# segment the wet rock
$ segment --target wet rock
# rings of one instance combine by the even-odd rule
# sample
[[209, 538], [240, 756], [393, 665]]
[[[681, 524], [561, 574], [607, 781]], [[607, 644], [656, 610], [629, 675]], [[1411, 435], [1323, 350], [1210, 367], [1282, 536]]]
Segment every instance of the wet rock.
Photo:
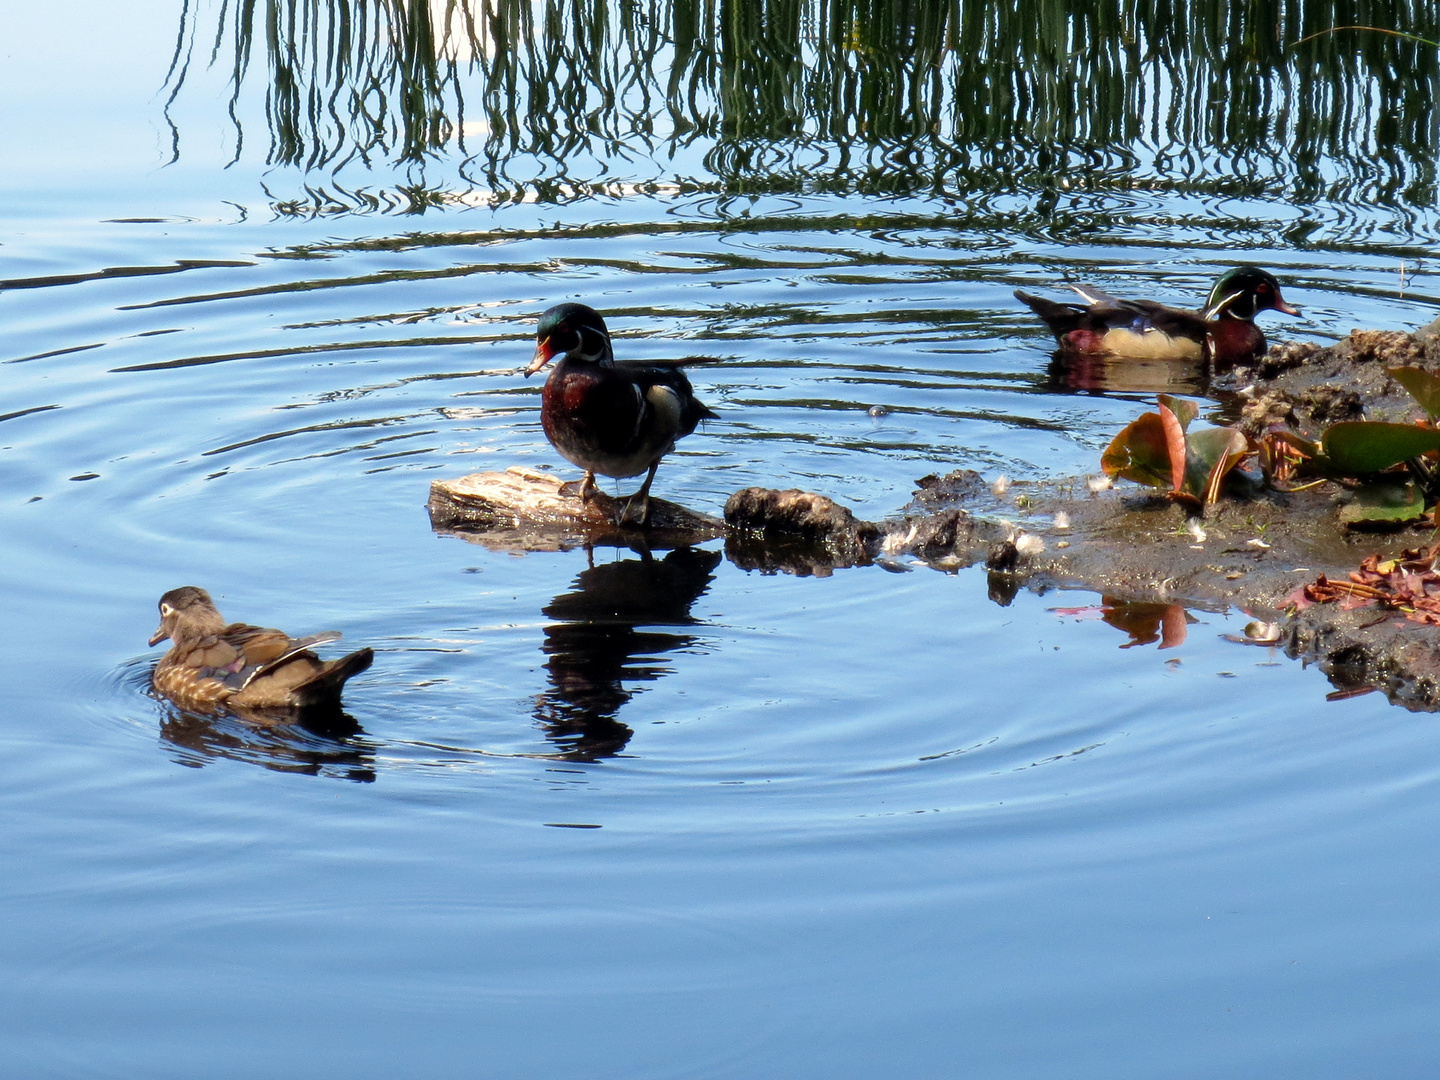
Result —
[[944, 475], [930, 474], [917, 481], [917, 490], [914, 495], [912, 505], [920, 509], [934, 511], [944, 507], [990, 495], [991, 487], [977, 471], [962, 468]]
[[985, 565], [988, 570], [998, 573], [1009, 573], [1015, 571], [1020, 561], [1020, 553], [1014, 539], [1006, 539], [998, 542], [992, 546], [987, 556]]
[[887, 549], [893, 539], [899, 540], [897, 547], [929, 560], [967, 553], [977, 538], [977, 521], [965, 510], [953, 508], [927, 516], [905, 518], [887, 537]]
[[[824, 496], [795, 489], [780, 490], [752, 487], [735, 492], [725, 504], [725, 520], [732, 530], [732, 543], [749, 557], [756, 553], [755, 541], [763, 540], [778, 552], [792, 558], [808, 550], [807, 558], [815, 565], [825, 564], [834, 568], [867, 564], [879, 549], [882, 531], [877, 524], [857, 519], [849, 509]], [[770, 556], [761, 555], [762, 562], [770, 560]]]

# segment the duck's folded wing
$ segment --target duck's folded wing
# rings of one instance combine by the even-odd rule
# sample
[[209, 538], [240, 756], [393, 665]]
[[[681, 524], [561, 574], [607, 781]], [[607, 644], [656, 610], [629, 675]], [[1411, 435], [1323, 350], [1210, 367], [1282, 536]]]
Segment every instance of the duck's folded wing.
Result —
[[175, 666], [188, 669], [194, 679], [218, 679], [223, 681], [246, 665], [242, 650], [222, 634], [203, 638], [191, 646]]
[[1125, 304], [1141, 317], [1147, 325], [1172, 337], [1186, 337], [1198, 340], [1203, 339], [1210, 326], [1199, 313], [1171, 307], [1150, 301], [1133, 301]]
[[257, 678], [271, 671], [315, 645], [338, 640], [343, 636], [338, 631], [328, 631], [296, 639], [278, 630], [241, 624], [235, 624], [225, 630], [224, 637], [238, 648], [243, 656], [243, 664], [224, 681], [242, 690]]
[[1071, 284], [1070, 288], [1085, 301], [1086, 305], [1107, 305], [1124, 303], [1112, 295], [1094, 286], [1086, 284]]

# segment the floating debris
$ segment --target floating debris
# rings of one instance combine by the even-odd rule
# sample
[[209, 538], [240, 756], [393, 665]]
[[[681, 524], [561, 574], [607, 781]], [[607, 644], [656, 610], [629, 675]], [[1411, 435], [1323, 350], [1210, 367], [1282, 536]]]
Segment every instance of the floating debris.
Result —
[[874, 405], [868, 411], [868, 415], [874, 419], [880, 419], [890, 415], [890, 410], [886, 407], [882, 405]]
[[1054, 515], [1052, 523], [1053, 528], [1057, 530], [1068, 530], [1071, 526], [1071, 521], [1069, 515], [1064, 511], [1059, 511]]
[[1260, 549], [1270, 549], [1272, 545], [1260, 538], [1256, 537], [1246, 541], [1247, 545]]
[[1110, 489], [1114, 486], [1114, 480], [1107, 475], [1092, 475], [1086, 477], [1086, 483], [1089, 490], [1093, 494], [1097, 494]]
[[1202, 544], [1208, 539], [1208, 534], [1198, 518], [1190, 518], [1187, 524], [1187, 531], [1190, 537], [1198, 544]]
[[1010, 479], [1005, 474], [1001, 474], [993, 483], [991, 489], [993, 494], [998, 498], [1002, 498], [1008, 493], [1011, 483]]
[[1323, 574], [1314, 582], [1297, 589], [1288, 599], [1288, 603], [1302, 609], [1316, 603], [1339, 602], [1346, 609], [1377, 605], [1399, 611], [1408, 619], [1425, 624], [1440, 625], [1440, 573], [1435, 568], [1440, 549], [1438, 545], [1430, 548], [1405, 550], [1399, 557], [1382, 560], [1378, 553], [1367, 556], [1356, 571], [1350, 573], [1347, 581], [1333, 581]]

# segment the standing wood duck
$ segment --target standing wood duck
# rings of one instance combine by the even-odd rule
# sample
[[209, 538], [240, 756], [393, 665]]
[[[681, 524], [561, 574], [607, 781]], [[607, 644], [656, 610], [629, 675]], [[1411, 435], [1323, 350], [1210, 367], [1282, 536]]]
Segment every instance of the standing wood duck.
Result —
[[617, 523], [645, 524], [649, 514], [649, 490], [662, 457], [673, 449], [676, 440], [692, 433], [700, 420], [720, 418], [697, 400], [681, 365], [687, 361], [655, 362], [615, 361], [604, 319], [589, 306], [569, 302], [549, 308], [539, 319], [536, 351], [524, 374], [528, 377], [560, 355], [543, 388], [541, 420], [547, 438], [562, 456], [585, 471], [577, 491], [584, 502], [591, 501], [596, 473], [620, 479], [647, 473], [642, 486], [625, 503]]
[[321, 661], [309, 647], [341, 638], [334, 630], [294, 640], [282, 631], [240, 623], [227, 624], [204, 589], [188, 586], [169, 591], [159, 600], [160, 624], [148, 643], [153, 646], [169, 638], [173, 644], [153, 672], [153, 687], [183, 709], [200, 712], [229, 710], [241, 715], [292, 714], [313, 709], [338, 709], [343, 685], [352, 676], [370, 667], [374, 652], [366, 647], [335, 661]]
[[1258, 312], [1269, 308], [1297, 316], [1301, 312], [1284, 301], [1277, 281], [1269, 272], [1252, 266], [1230, 269], [1217, 280], [1200, 312], [1169, 307], [1152, 301], [1123, 301], [1090, 286], [1071, 286], [1086, 305], [1059, 303], [1016, 290], [1014, 295], [1029, 306], [1053, 330], [1062, 353], [1103, 354], [1132, 359], [1208, 361], [1219, 370], [1258, 359], [1267, 350], [1264, 335], [1253, 321]]

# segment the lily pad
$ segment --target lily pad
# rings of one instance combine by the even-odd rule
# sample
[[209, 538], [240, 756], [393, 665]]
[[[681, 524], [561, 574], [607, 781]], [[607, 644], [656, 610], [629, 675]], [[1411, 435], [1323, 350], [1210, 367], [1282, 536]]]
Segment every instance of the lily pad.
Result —
[[1144, 413], [1118, 433], [1102, 456], [1101, 467], [1109, 477], [1125, 479], [1155, 487], [1172, 487], [1173, 475], [1167, 434], [1160, 413]]
[[1332, 425], [1322, 435], [1321, 448], [1333, 469], [1345, 475], [1361, 475], [1378, 472], [1433, 450], [1440, 450], [1440, 430], [1408, 424], [1366, 421], [1348, 421]]
[[1440, 417], [1440, 377], [1433, 373], [1418, 367], [1408, 366], [1386, 368], [1389, 374], [1406, 389], [1425, 410], [1432, 419]]
[[[1166, 439], [1167, 452], [1171, 466], [1171, 486], [1174, 493], [1185, 493], [1185, 480], [1187, 455], [1186, 430], [1191, 419], [1198, 413], [1198, 409], [1191, 403], [1165, 395], [1158, 395], [1159, 414]], [[1176, 406], [1181, 411], [1177, 412], [1170, 405]]]
[[1342, 523], [1349, 525], [1363, 523], [1401, 523], [1422, 518], [1425, 511], [1424, 494], [1415, 484], [1383, 481], [1366, 485], [1358, 490], [1354, 499], [1340, 509], [1339, 516]]
[[1188, 425], [1199, 415], [1199, 408], [1195, 403], [1185, 399], [1166, 394], [1158, 394], [1157, 400], [1162, 409], [1167, 409], [1174, 415], [1180, 426], [1182, 432], [1188, 430]]
[[1203, 506], [1209, 506], [1217, 500], [1224, 478], [1250, 451], [1250, 443], [1240, 431], [1232, 427], [1206, 429], [1189, 435], [1186, 440], [1185, 477], [1185, 491], [1197, 497]]

